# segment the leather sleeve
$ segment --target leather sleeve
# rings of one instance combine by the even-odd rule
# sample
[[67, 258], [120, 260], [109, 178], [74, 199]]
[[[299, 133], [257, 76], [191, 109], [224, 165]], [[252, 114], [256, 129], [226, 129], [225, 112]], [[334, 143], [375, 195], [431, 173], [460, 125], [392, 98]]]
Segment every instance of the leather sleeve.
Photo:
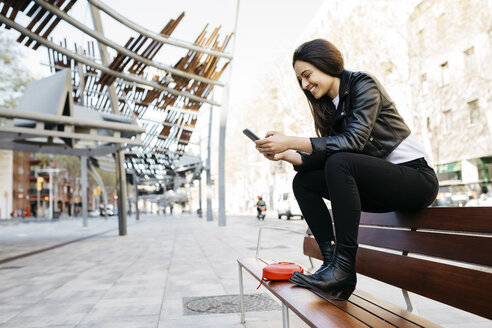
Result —
[[370, 76], [364, 74], [358, 76], [352, 87], [350, 92], [351, 110], [347, 113], [345, 130], [340, 134], [333, 136], [325, 137], [311, 138], [314, 153], [310, 154], [323, 161], [332, 153], [341, 151], [354, 152], [361, 152], [370, 136], [382, 107], [381, 93], [376, 83]]
[[326, 155], [321, 153], [311, 154], [298, 151], [296, 152], [301, 155], [302, 163], [303, 164], [297, 165], [293, 165], [295, 171], [301, 172], [303, 171], [307, 171], [320, 169], [324, 169], [324, 161], [322, 157]]

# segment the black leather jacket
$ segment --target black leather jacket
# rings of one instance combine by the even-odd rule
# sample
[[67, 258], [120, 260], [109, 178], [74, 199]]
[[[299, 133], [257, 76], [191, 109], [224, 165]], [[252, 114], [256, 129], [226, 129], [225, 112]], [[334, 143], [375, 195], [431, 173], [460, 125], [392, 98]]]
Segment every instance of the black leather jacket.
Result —
[[385, 159], [404, 139], [410, 135], [410, 130], [396, 109], [395, 105], [383, 87], [377, 79], [364, 72], [352, 72], [344, 70], [341, 76], [338, 107], [337, 107], [333, 126], [334, 136], [310, 138], [313, 150], [311, 154], [301, 153], [303, 163], [293, 167], [297, 170], [307, 170], [323, 168], [326, 157], [335, 152], [356, 152]]

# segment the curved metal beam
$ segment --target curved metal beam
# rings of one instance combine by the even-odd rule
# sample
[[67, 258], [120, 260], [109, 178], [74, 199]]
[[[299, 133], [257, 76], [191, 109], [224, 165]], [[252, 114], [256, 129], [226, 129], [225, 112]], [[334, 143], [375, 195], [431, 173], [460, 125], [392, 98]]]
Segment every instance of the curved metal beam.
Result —
[[116, 20], [122, 24], [135, 31], [139, 33], [155, 40], [161, 42], [195, 51], [200, 52], [219, 57], [226, 58], [231, 60], [233, 59], [232, 55], [223, 52], [206, 49], [206, 48], [188, 43], [181, 41], [173, 40], [169, 38], [160, 35], [148, 30], [134, 23], [128, 19], [124, 17], [105, 4], [98, 0], [88, 0], [91, 4], [97, 7]]
[[184, 92], [169, 88], [163, 86], [131, 74], [128, 74], [115, 71], [103, 65], [97, 63], [86, 57], [81, 56], [54, 43], [38, 36], [37, 34], [12, 21], [0, 14], [0, 22], [5, 24], [10, 27], [15, 29], [21, 33], [33, 39], [47, 47], [55, 50], [67, 56], [84, 64], [116, 77], [129, 81], [146, 85], [155, 89], [167, 92], [179, 96], [186, 97], [192, 100], [208, 103], [216, 106], [220, 106], [220, 104], [213, 101]]
[[83, 24], [71, 17], [63, 11], [43, 0], [33, 0], [39, 5], [66, 21], [68, 23], [92, 37], [98, 41], [116, 50], [121, 53], [148, 65], [173, 74], [176, 75], [210, 84], [217, 85], [222, 87], [225, 86], [223, 83], [194, 74], [186, 72], [164, 65], [155, 62], [139, 55], [127, 49], [108, 39], [99, 33], [87, 27]]
[[61, 124], [65, 124], [83, 127], [87, 127], [129, 132], [141, 133], [145, 133], [146, 129], [133, 123], [129, 124], [109, 121], [98, 121], [87, 119], [86, 120], [69, 116], [23, 111], [4, 108], [0, 108], [0, 117], [9, 118], [16, 118]]

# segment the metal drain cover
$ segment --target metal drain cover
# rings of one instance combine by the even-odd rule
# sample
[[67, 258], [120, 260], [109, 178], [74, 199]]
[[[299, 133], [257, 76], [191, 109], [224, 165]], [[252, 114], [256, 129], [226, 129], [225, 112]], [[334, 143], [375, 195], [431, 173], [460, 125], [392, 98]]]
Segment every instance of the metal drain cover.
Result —
[[[222, 295], [220, 296], [192, 297], [183, 297], [184, 313], [186, 315], [191, 315], [213, 313], [240, 313], [240, 295]], [[244, 307], [246, 312], [272, 311], [281, 309], [281, 307], [276, 303], [266, 294], [252, 294], [250, 295], [244, 295]]]

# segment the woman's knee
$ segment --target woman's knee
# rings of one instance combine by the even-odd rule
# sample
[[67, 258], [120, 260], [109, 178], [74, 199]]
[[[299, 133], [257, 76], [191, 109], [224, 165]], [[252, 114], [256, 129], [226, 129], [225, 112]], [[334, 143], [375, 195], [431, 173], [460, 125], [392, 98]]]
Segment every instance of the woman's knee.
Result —
[[292, 183], [292, 187], [294, 194], [304, 188], [305, 184], [304, 185], [305, 178], [305, 174], [301, 173], [303, 172], [298, 172], [294, 177]]

